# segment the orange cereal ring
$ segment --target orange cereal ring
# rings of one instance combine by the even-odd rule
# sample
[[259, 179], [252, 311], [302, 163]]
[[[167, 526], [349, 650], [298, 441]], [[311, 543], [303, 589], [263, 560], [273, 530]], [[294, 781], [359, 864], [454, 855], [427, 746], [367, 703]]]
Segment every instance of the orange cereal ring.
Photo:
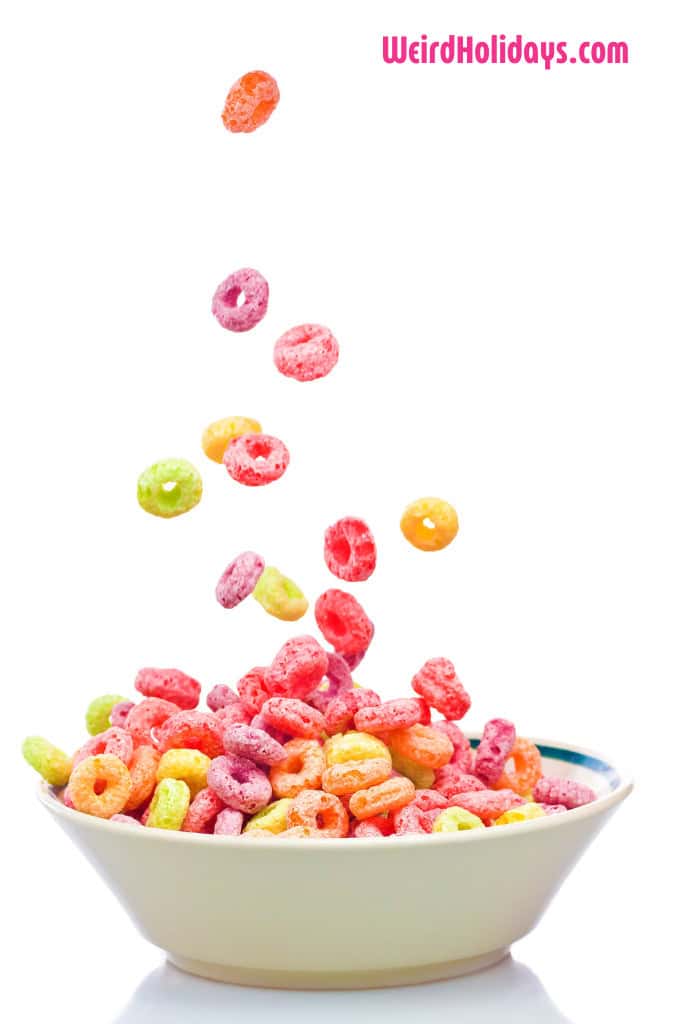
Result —
[[400, 755], [418, 764], [434, 770], [442, 767], [450, 762], [454, 752], [454, 747], [448, 736], [440, 731], [425, 725], [417, 724], [408, 728], [395, 731], [391, 734], [390, 743], [391, 749]]
[[323, 772], [325, 768], [325, 759], [322, 748], [316, 740], [295, 739], [283, 744], [287, 756], [276, 766], [270, 769], [270, 780], [273, 792], [276, 797], [296, 797], [303, 789], [317, 789], [321, 786]]
[[[536, 784], [542, 776], [542, 766], [541, 755], [535, 744], [531, 741], [522, 737], [517, 737], [502, 773], [493, 787], [495, 789], [509, 789], [518, 794], [524, 796], [532, 792]], [[511, 759], [513, 766], [510, 770], [507, 765]]]
[[74, 808], [79, 811], [102, 818], [109, 818], [123, 811], [131, 794], [132, 785], [129, 771], [124, 762], [114, 755], [103, 754], [86, 758], [77, 765], [70, 778], [68, 789], [69, 797]]
[[385, 758], [368, 758], [361, 760], [349, 761], [333, 764], [323, 772], [322, 781], [322, 788], [327, 792], [339, 796], [352, 794], [362, 789], [366, 789], [387, 780], [392, 775], [392, 762]]
[[362, 820], [388, 812], [398, 810], [414, 800], [416, 791], [413, 783], [407, 778], [400, 776], [394, 776], [377, 785], [365, 790], [361, 790], [352, 795], [349, 802], [349, 808], [351, 812], [357, 819]]
[[336, 795], [318, 790], [305, 789], [300, 792], [289, 807], [287, 814], [287, 825], [288, 829], [299, 827], [308, 828], [314, 830], [326, 838], [341, 838], [348, 835], [349, 827], [349, 817], [343, 804]]
[[161, 754], [153, 747], [148, 745], [141, 745], [135, 749], [129, 767], [132, 789], [124, 810], [127, 812], [138, 809], [152, 794], [156, 786], [156, 773]]

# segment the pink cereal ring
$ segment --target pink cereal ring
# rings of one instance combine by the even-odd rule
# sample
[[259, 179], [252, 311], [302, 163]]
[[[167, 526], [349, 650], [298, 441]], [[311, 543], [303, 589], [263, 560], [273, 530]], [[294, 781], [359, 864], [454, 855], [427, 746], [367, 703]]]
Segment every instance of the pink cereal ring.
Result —
[[471, 700], [457, 676], [453, 664], [447, 658], [430, 658], [415, 675], [412, 680], [412, 688], [446, 718], [460, 720], [470, 707]]
[[380, 838], [394, 834], [394, 825], [392, 815], [378, 815], [361, 821], [354, 821], [350, 828], [350, 835], [357, 838]]
[[211, 689], [206, 698], [207, 705], [212, 711], [216, 711], [229, 705], [229, 704], [238, 703], [240, 699], [236, 693], [224, 684], [217, 684]]
[[156, 732], [155, 744], [161, 753], [171, 749], [198, 749], [212, 759], [223, 753], [222, 732], [222, 725], [215, 715], [194, 711], [180, 711], [167, 719]]
[[275, 765], [286, 759], [286, 752], [284, 747], [266, 732], [245, 724], [236, 723], [228, 726], [223, 732], [223, 742], [226, 753], [230, 753], [251, 760], [260, 764]]
[[422, 810], [414, 801], [395, 812], [393, 816], [395, 835], [420, 834], [430, 834], [432, 830], [432, 824], [434, 811], [438, 814], [440, 810]]
[[301, 382], [307, 382], [324, 377], [332, 370], [338, 361], [339, 347], [337, 340], [328, 328], [315, 324], [303, 324], [292, 328], [283, 334], [277, 341], [274, 348], [274, 362], [280, 373]]
[[226, 609], [234, 608], [247, 598], [253, 591], [265, 567], [265, 560], [259, 555], [250, 551], [246, 551], [237, 556], [227, 567], [218, 581], [215, 592], [219, 604]]
[[252, 718], [250, 723], [253, 728], [260, 730], [266, 733], [283, 746], [292, 738], [289, 735], [274, 727], [268, 724], [260, 713]]
[[247, 814], [253, 814], [265, 807], [270, 801], [272, 793], [271, 785], [267, 775], [254, 764], [251, 760], [231, 754], [213, 758], [207, 777], [208, 785], [223, 801], [226, 806]]
[[133, 757], [134, 745], [132, 736], [126, 730], [116, 727], [112, 727], [88, 740], [73, 756], [72, 772], [85, 758], [106, 754], [115, 756], [128, 767]]
[[[233, 332], [242, 332], [252, 329], [262, 320], [266, 313], [268, 305], [269, 288], [266, 280], [259, 272], [251, 268], [243, 268], [229, 275], [217, 288], [212, 299], [212, 312], [222, 327]], [[244, 299], [243, 304], [238, 304], [241, 295]]]
[[376, 566], [377, 551], [373, 535], [369, 527], [361, 518], [346, 517], [337, 521], [325, 531], [324, 542], [324, 556], [327, 567], [338, 578], [347, 582], [359, 582], [367, 580], [372, 574]]
[[318, 832], [326, 838], [341, 838], [348, 835], [349, 827], [349, 819], [348, 814], [342, 802], [333, 794], [317, 790], [303, 789], [294, 799], [287, 812], [287, 825], [288, 829], [299, 827], [309, 828]]
[[459, 794], [465, 792], [483, 791], [487, 788], [477, 777], [463, 772], [455, 764], [447, 764], [436, 772], [434, 788], [445, 797], [447, 801], [451, 801]]
[[300, 636], [288, 640], [277, 654], [265, 677], [265, 685], [272, 696], [296, 698], [304, 700], [319, 686], [327, 670], [328, 660], [327, 654], [312, 636]]
[[549, 776], [544, 776], [536, 784], [533, 790], [533, 798], [536, 803], [562, 805], [568, 810], [576, 808], [598, 799], [595, 791], [588, 786], [575, 780]]
[[116, 813], [109, 820], [112, 822], [116, 822], [131, 825], [140, 826], [141, 822], [135, 817], [122, 813]]
[[423, 715], [423, 704], [414, 698], [399, 698], [379, 705], [362, 707], [355, 713], [354, 720], [355, 727], [358, 731], [367, 732], [374, 734], [406, 729], [419, 723]]
[[126, 730], [131, 734], [136, 745], [147, 745], [154, 743], [153, 732], [164, 724], [166, 720], [180, 710], [177, 705], [169, 701], [156, 698], [147, 698], [132, 708], [128, 714], [126, 721]]
[[318, 627], [325, 638], [337, 652], [343, 655], [352, 654], [367, 650], [374, 633], [374, 626], [357, 600], [349, 593], [333, 588], [324, 592], [316, 602], [314, 612]]
[[324, 716], [317, 710], [301, 700], [283, 697], [272, 697], [264, 703], [261, 713], [266, 722], [270, 725], [294, 736], [305, 739], [317, 739], [324, 730], [325, 722]]
[[441, 720], [432, 723], [432, 727], [448, 736], [455, 750], [450, 762], [467, 774], [472, 774], [474, 770], [474, 755], [469, 740], [455, 722]]
[[198, 704], [201, 690], [201, 684], [178, 669], [143, 668], [138, 673], [135, 682], [135, 688], [146, 697], [157, 698], [171, 702], [182, 710], [190, 710], [196, 708]]
[[525, 803], [524, 799], [510, 790], [484, 790], [472, 791], [460, 793], [452, 797], [449, 801], [451, 805], [461, 807], [476, 815], [488, 826], [497, 818], [513, 807], [520, 806]]
[[542, 803], [540, 805], [546, 815], [548, 815], [566, 812], [568, 807], [560, 804], [548, 804]]
[[225, 808], [218, 813], [215, 821], [214, 830], [214, 835], [223, 835], [236, 836], [241, 833], [244, 820], [244, 815], [239, 811], [229, 808]]
[[267, 671], [266, 667], [255, 667], [238, 681], [237, 690], [243, 705], [252, 716], [256, 715], [260, 712], [263, 705], [270, 695], [265, 682]]
[[499, 779], [514, 746], [516, 737], [516, 732], [513, 723], [504, 719], [492, 719], [485, 725], [480, 743], [475, 754], [475, 774], [488, 787], [492, 787]]
[[359, 688], [344, 692], [330, 702], [325, 711], [325, 731], [330, 735], [348, 730], [354, 721], [354, 717], [361, 708], [376, 707], [381, 704], [381, 699], [378, 694], [371, 690]]
[[250, 715], [247, 709], [243, 705], [239, 699], [235, 701], [232, 701], [215, 711], [213, 717], [221, 728], [231, 724], [241, 723], [246, 724], [250, 723]]
[[198, 792], [191, 802], [182, 825], [182, 831], [197, 833], [212, 833], [218, 816], [225, 806], [222, 800], [211, 788], [205, 787]]
[[112, 726], [120, 728], [125, 728], [128, 714], [135, 705], [133, 701], [122, 701], [115, 705], [114, 706], [110, 714], [110, 721]]
[[264, 485], [278, 480], [284, 473], [288, 466], [290, 457], [288, 449], [282, 441], [272, 435], [260, 434], [243, 434], [233, 439], [226, 449], [223, 461], [229, 475], [237, 482], [251, 487]]

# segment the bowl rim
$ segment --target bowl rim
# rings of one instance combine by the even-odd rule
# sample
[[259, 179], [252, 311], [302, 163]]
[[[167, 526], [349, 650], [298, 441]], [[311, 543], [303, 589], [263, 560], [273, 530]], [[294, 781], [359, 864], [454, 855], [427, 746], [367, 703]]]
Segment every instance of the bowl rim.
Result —
[[[624, 774], [615, 767], [613, 760], [591, 749], [562, 741], [535, 737], [528, 737], [539, 747], [555, 748], [603, 763], [618, 780], [615, 788], [589, 803], [562, 813], [515, 823], [513, 827], [474, 829], [458, 832], [433, 834], [429, 836], [411, 834], [386, 837], [391, 842], [381, 842], [376, 838], [355, 838], [350, 844], [348, 837], [329, 839], [312, 843], [310, 839], [295, 838], [286, 840], [286, 848], [307, 851], [368, 849], [383, 851], [457, 843], [470, 842], [499, 842], [545, 829], [562, 828], [571, 823], [594, 816], [608, 810], [624, 800], [635, 787], [632, 774]], [[205, 845], [209, 839], [212, 847], [221, 844], [228, 847], [245, 849], [243, 836], [229, 836], [140, 827], [122, 822], [113, 823], [106, 819], [87, 814], [65, 806], [56, 796], [56, 788], [40, 779], [36, 797], [53, 814], [94, 830], [103, 829], [109, 832], [114, 825], [114, 834], [123, 832], [129, 836], [138, 836], [142, 842], [169, 842]], [[283, 844], [278, 835], [248, 843], [248, 850], [282, 850]], [[468, 732], [468, 739], [480, 739], [481, 732]]]

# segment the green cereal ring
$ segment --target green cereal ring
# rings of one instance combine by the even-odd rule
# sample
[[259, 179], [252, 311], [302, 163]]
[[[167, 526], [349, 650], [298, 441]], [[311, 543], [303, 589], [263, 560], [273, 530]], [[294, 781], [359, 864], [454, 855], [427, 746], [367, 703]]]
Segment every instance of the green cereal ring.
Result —
[[183, 459], [167, 459], [156, 463], [146, 469], [138, 478], [137, 495], [139, 504], [146, 511], [159, 517], [170, 518], [180, 515], [190, 510], [200, 501], [202, 494], [202, 481], [198, 470], [189, 462]]
[[293, 802], [293, 798], [282, 798], [268, 805], [251, 817], [244, 828], [244, 832], [248, 832], [254, 829], [261, 830], [266, 830], [274, 834], [279, 834], [287, 828], [287, 815], [289, 808]]
[[92, 736], [97, 735], [107, 730], [111, 724], [110, 717], [113, 707], [117, 704], [128, 700], [124, 696], [108, 694], [96, 698], [91, 702], [87, 709], [85, 717], [86, 726], [88, 733]]
[[469, 811], [460, 807], [454, 806], [448, 808], [440, 813], [435, 819], [433, 823], [432, 831], [436, 833], [449, 832], [454, 832], [462, 830], [468, 830], [485, 827], [481, 819]]
[[435, 780], [435, 772], [431, 769], [414, 761], [391, 749], [392, 766], [394, 770], [410, 779], [418, 789], [431, 789]]
[[308, 608], [308, 602], [300, 588], [290, 579], [285, 576], [275, 567], [267, 566], [263, 571], [253, 591], [253, 595], [266, 611], [273, 616], [286, 621], [294, 621], [300, 619], [306, 612]]
[[22, 753], [25, 759], [48, 783], [54, 786], [64, 786], [68, 783], [72, 768], [72, 759], [66, 754], [43, 737], [37, 736], [30, 736], [25, 739], [22, 746]]
[[156, 787], [150, 806], [149, 813], [146, 824], [151, 827], [174, 830], [180, 830], [190, 803], [190, 789], [186, 782], [170, 778], [165, 778], [160, 781]]

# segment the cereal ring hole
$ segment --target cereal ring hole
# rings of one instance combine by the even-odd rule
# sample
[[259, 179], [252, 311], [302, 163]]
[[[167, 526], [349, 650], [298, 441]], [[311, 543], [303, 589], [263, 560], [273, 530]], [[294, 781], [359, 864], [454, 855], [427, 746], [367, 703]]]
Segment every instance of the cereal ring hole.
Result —
[[345, 537], [341, 536], [334, 537], [331, 547], [331, 552], [334, 559], [342, 565], [348, 564], [351, 556], [351, 548]]
[[433, 520], [429, 517], [425, 517], [422, 521], [422, 525], [427, 529], [432, 530], [436, 529], [436, 525]]
[[98, 778], [95, 781], [93, 788], [95, 795], [99, 796], [106, 790], [107, 786], [107, 780]]
[[246, 300], [246, 296], [242, 288], [235, 286], [230, 288], [221, 295], [221, 300], [223, 303], [231, 308], [238, 308], [244, 305]]

